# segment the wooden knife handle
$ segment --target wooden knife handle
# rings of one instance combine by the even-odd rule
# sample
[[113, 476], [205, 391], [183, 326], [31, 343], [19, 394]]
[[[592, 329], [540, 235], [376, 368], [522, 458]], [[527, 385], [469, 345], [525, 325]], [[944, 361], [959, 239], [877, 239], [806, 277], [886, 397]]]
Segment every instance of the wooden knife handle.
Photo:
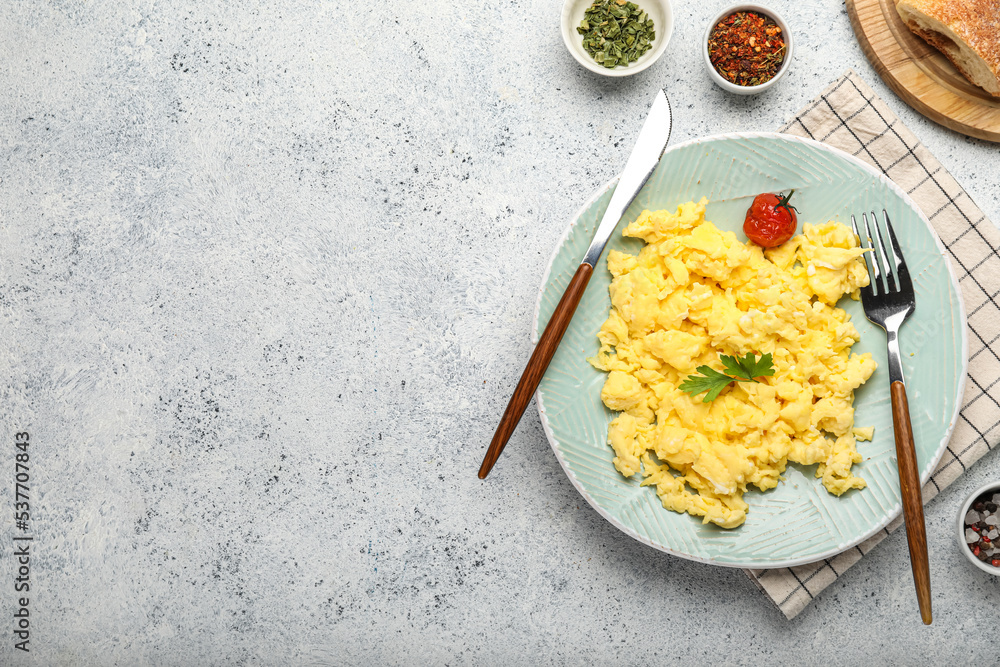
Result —
[[891, 399], [900, 484], [908, 545], [919, 607], [923, 622], [928, 625], [932, 623], [930, 581], [926, 534], [920, 483], [916, 455], [905, 387], [902, 382], [896, 381], [891, 384]]
[[541, 336], [526, 366], [502, 417], [487, 451], [478, 474], [479, 479], [484, 479], [489, 473], [516, 427], [540, 382], [571, 320], [593, 272], [593, 268], [590, 264], [582, 263], [572, 278]]

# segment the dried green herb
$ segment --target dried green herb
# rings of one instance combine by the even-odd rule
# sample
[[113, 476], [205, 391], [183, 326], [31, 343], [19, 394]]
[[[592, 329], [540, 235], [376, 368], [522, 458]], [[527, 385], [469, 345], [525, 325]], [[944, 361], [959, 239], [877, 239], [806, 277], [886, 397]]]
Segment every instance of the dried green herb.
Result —
[[613, 68], [619, 65], [625, 66], [635, 61], [651, 48], [651, 43], [655, 38], [654, 21], [634, 3], [626, 0], [597, 0], [585, 11], [583, 20], [576, 31], [583, 36], [583, 47], [597, 62], [607, 68]]

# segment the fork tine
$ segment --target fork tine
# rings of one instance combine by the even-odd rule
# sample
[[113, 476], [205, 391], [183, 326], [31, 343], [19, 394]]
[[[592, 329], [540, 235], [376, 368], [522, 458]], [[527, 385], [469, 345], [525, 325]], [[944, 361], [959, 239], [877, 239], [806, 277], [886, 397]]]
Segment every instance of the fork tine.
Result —
[[894, 255], [896, 275], [900, 290], [911, 290], [911, 281], [906, 264], [889, 218], [887, 211], [883, 208], [883, 216], [892, 251]]
[[894, 253], [889, 252], [879, 229], [878, 219], [874, 211], [871, 211], [871, 219], [876, 239], [881, 252], [880, 260], [884, 264], [887, 292], [894, 292], [898, 291], [894, 276], [893, 268], [899, 261]]
[[867, 214], [863, 212], [862, 217], [866, 234], [871, 248], [872, 272], [872, 281], [875, 285], [874, 289], [876, 294], [885, 294], [886, 290], [882, 278], [883, 271], [882, 262], [882, 257], [875, 242], [878, 238], [877, 233], [877, 224], [875, 224], [875, 236], [872, 235]]
[[[861, 257], [864, 262], [870, 279], [869, 285], [865, 287], [861, 288], [862, 294], [867, 294], [872, 296], [876, 293], [874, 289], [874, 282], [871, 278], [873, 275], [868, 256], [872, 253], [865, 252]], [[853, 231], [858, 240], [859, 247], [866, 249], [870, 249], [870, 238], [866, 243], [866, 239], [859, 231], [857, 221], [855, 215], [851, 214], [851, 218]]]

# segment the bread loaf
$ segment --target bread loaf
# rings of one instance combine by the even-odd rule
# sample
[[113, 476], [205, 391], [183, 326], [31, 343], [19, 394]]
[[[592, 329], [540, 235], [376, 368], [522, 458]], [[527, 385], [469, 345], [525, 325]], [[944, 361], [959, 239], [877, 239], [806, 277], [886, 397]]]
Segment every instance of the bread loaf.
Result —
[[911, 30], [941, 51], [973, 83], [983, 88], [992, 95], [1000, 97], [1000, 0], [896, 0], [896, 9], [902, 19]]

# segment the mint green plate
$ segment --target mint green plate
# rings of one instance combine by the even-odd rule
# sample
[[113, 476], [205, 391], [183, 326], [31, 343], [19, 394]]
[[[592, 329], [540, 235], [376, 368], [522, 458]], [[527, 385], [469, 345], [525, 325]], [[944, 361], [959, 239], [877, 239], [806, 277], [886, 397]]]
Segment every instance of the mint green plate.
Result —
[[[857, 445], [865, 460], [854, 468], [868, 483], [867, 489], [850, 491], [839, 498], [828, 493], [813, 475], [816, 467], [790, 464], [779, 487], [767, 492], [750, 491], [744, 496], [750, 507], [745, 525], [729, 531], [662, 508], [654, 489], [622, 477], [612, 465], [613, 452], [606, 442], [607, 425], [614, 416], [599, 400], [605, 376], [585, 361], [600, 348], [596, 336], [610, 309], [606, 249], [536, 396], [543, 426], [557, 457], [575, 487], [598, 512], [627, 534], [653, 547], [692, 560], [732, 567], [771, 568], [792, 566], [826, 558], [857, 545], [888, 524], [902, 511], [886, 367], [886, 334], [866, 319], [860, 303], [846, 298], [838, 304], [850, 314], [861, 336], [853, 352], [871, 352], [880, 367], [855, 395], [856, 426], [875, 426], [874, 441]], [[910, 198], [885, 176], [854, 157], [818, 142], [777, 134], [731, 134], [696, 140], [671, 147], [624, 217], [607, 247], [637, 253], [643, 242], [621, 237], [621, 230], [643, 210], [675, 209], [679, 203], [707, 197], [706, 219], [744, 239], [741, 222], [754, 195], [794, 188], [800, 223], [834, 220], [850, 224], [850, 214], [887, 209], [915, 284], [917, 308], [901, 329], [900, 342], [921, 479], [925, 482], [943, 454], [958, 415], [967, 366], [966, 317], [957, 284], [940, 241]], [[542, 285], [535, 317], [536, 340], [587, 249], [616, 183], [612, 181], [595, 194], [576, 216], [556, 250]]]

